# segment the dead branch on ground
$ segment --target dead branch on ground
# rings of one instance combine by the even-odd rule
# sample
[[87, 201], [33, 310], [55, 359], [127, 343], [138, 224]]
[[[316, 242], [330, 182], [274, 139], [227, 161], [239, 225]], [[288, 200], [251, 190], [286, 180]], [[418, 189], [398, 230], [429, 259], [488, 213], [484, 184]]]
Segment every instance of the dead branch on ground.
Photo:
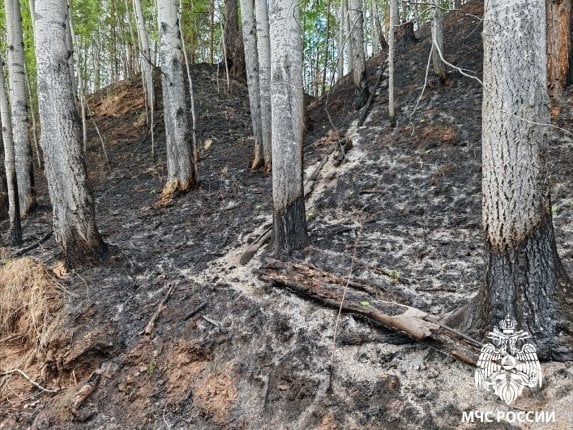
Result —
[[156, 321], [165, 307], [166, 302], [168, 301], [175, 287], [175, 284], [172, 284], [167, 293], [158, 306], [156, 310], [149, 321], [144, 330], [141, 334], [150, 335], [153, 331]]
[[346, 279], [334, 274], [326, 272], [306, 263], [288, 262], [270, 259], [259, 271], [260, 278], [275, 287], [287, 289], [305, 298], [309, 298], [331, 308], [340, 308], [346, 282], [352, 290], [347, 292], [342, 305], [342, 311], [365, 318], [377, 326], [403, 333], [415, 340], [436, 348], [461, 361], [475, 366], [482, 346], [479, 342], [441, 323], [428, 313], [414, 307], [400, 303], [404, 299], [390, 291], [386, 291], [377, 285], [349, 277]]

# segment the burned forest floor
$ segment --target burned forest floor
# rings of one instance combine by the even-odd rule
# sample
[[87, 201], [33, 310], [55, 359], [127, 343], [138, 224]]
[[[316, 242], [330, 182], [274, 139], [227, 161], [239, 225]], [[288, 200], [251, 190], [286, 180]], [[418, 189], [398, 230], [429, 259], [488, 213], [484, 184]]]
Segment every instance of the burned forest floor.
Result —
[[[20, 311], [16, 329], [34, 326], [37, 337], [17, 335], [0, 338], [0, 429], [383, 429], [534, 428], [567, 429], [573, 425], [573, 370], [570, 363], [542, 363], [544, 383], [540, 390], [526, 393], [509, 407], [493, 394], [474, 387], [474, 368], [404, 335], [372, 326], [368, 321], [344, 312], [337, 322], [337, 311], [261, 280], [259, 270], [271, 255], [267, 244], [244, 266], [238, 260], [272, 223], [271, 177], [248, 169], [253, 144], [246, 86], [232, 80], [228, 86], [223, 69], [209, 65], [192, 66], [197, 123], [199, 185], [165, 204], [157, 204], [166, 179], [165, 144], [161, 104], [155, 113], [154, 158], [148, 129], [140, 76], [114, 84], [89, 98], [90, 116], [86, 162], [95, 193], [98, 226], [111, 251], [106, 264], [67, 271], [59, 261], [59, 252], [53, 236], [19, 258], [20, 265], [9, 266], [14, 251], [2, 236], [4, 267], [12, 267], [14, 278], [30, 277], [21, 290], [33, 284], [50, 293], [42, 318]], [[355, 127], [362, 112], [353, 109], [353, 89], [349, 75], [307, 108], [305, 144], [305, 176], [313, 186], [306, 205], [310, 244], [297, 259], [343, 279], [351, 276], [392, 294], [439, 319], [469, 303], [483, 281], [485, 265], [481, 223], [481, 85], [450, 68], [445, 84], [425, 74], [430, 48], [429, 29], [422, 28], [414, 41], [402, 44], [397, 55], [397, 127], [389, 126], [385, 78], [363, 127]], [[552, 184], [553, 216], [559, 253], [569, 274], [573, 275], [573, 91], [571, 87], [561, 99], [553, 100], [548, 159]], [[461, 12], [449, 14], [445, 23], [445, 54], [450, 62], [481, 78], [481, 1], [472, 1]], [[476, 411], [555, 411], [556, 422], [548, 424], [462, 423], [463, 412]], [[51, 214], [44, 176], [36, 169], [39, 208], [23, 221], [25, 247], [36, 243], [51, 230]], [[379, 54], [367, 62], [370, 86], [385, 69], [385, 54]]]

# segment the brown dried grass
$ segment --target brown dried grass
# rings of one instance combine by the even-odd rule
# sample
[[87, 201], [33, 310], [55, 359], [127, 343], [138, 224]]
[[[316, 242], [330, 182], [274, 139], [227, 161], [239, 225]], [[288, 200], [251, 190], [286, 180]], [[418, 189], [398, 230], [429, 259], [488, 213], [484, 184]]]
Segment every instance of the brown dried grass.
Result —
[[0, 339], [17, 339], [23, 344], [41, 354], [45, 351], [51, 328], [58, 310], [63, 306], [63, 287], [59, 285], [46, 266], [36, 260], [27, 257], [3, 261], [0, 265]]

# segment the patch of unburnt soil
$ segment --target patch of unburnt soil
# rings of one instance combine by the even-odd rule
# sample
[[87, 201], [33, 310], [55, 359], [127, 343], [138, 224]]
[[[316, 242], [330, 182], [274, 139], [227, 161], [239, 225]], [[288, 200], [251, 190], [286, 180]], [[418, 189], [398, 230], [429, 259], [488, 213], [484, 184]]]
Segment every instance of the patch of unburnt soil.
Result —
[[[261, 282], [256, 272], [269, 253], [265, 247], [245, 267], [238, 264], [239, 255], [271, 224], [270, 178], [248, 171], [251, 148], [247, 93], [244, 87], [232, 81], [230, 89], [215, 66], [193, 66], [200, 161], [198, 186], [166, 207], [155, 206], [166, 177], [161, 104], [156, 111], [156, 161], [152, 159], [141, 85], [139, 77], [101, 91], [90, 100], [93, 118], [104, 140], [109, 163], [92, 122], [86, 163], [94, 184], [100, 230], [113, 249], [107, 264], [69, 272], [55, 270], [68, 291], [58, 331], [51, 338], [42, 372], [21, 365], [36, 382], [59, 393], [47, 394], [20, 380], [17, 393], [0, 406], [0, 427], [99, 429], [273, 429], [277, 428], [326, 429], [440, 429], [475, 428], [462, 423], [462, 412], [476, 410], [556, 410], [556, 428], [566, 428], [572, 420], [570, 413], [573, 372], [565, 363], [544, 363], [544, 388], [515, 401], [516, 409], [473, 387], [473, 369], [435, 350], [413, 342], [401, 335], [379, 330], [351, 315], [341, 314], [333, 350], [336, 312]], [[330, 129], [336, 128], [353, 142], [342, 163], [326, 162], [306, 206], [312, 245], [304, 251], [304, 258], [324, 270], [363, 279], [402, 296], [409, 303], [439, 317], [467, 303], [482, 281], [484, 262], [480, 221], [480, 167], [481, 89], [478, 83], [451, 70], [445, 86], [430, 76], [420, 103], [429, 46], [428, 29], [421, 29], [418, 42], [397, 56], [397, 128], [388, 125], [386, 89], [381, 89], [363, 128], [351, 124], [361, 115], [351, 107], [353, 89], [348, 76], [329, 94], [331, 125], [324, 110], [324, 98], [309, 106], [305, 151], [308, 177], [339, 141]], [[569, 272], [573, 274], [572, 138], [553, 129], [550, 150], [555, 224], [560, 253]], [[480, 20], [481, 1], [464, 6], [466, 14], [450, 15], [445, 22], [446, 58], [479, 77], [481, 68]], [[27, 245], [35, 242], [51, 227], [43, 180], [38, 176], [42, 207], [24, 223]], [[28, 253], [53, 268], [58, 251], [52, 238]], [[560, 102], [556, 123], [568, 128], [573, 118], [573, 89]], [[382, 65], [382, 54], [367, 63], [372, 84]], [[496, 423], [479, 428], [517, 428], [509, 424]], [[8, 380], [4, 390], [15, 390]]]

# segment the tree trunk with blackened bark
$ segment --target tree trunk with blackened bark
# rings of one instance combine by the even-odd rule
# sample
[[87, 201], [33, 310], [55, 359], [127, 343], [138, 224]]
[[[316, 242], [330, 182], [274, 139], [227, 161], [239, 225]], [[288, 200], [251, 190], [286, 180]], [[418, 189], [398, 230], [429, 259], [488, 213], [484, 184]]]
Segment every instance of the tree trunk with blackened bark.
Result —
[[225, 0], [224, 7], [225, 20], [224, 23], [224, 39], [227, 52], [227, 59], [230, 75], [233, 79], [241, 82], [245, 82], [245, 63], [243, 43], [241, 33], [239, 26], [238, 11], [238, 0]]
[[252, 122], [254, 142], [253, 156], [249, 167], [254, 170], [258, 169], [264, 166], [264, 154], [263, 154], [260, 92], [259, 73], [259, 64], [257, 46], [256, 26], [254, 8], [254, 0], [240, 0], [242, 20], [243, 43], [244, 47], [247, 83], [249, 97], [250, 113]]
[[259, 67], [260, 102], [261, 110], [262, 141], [264, 161], [263, 170], [266, 174], [271, 171], [272, 163], [272, 135], [271, 112], [270, 74], [271, 66], [271, 56], [270, 47], [269, 24], [267, 0], [255, 0], [256, 31], [257, 35], [257, 44]]
[[100, 261], [105, 256], [106, 246], [102, 240], [96, 226], [94, 200], [88, 181], [85, 163], [81, 146], [81, 139], [78, 114], [74, 101], [73, 85], [68, 64], [68, 51], [66, 47], [67, 6], [65, 0], [43, 0], [36, 3], [36, 31], [35, 40], [37, 63], [39, 109], [41, 128], [41, 143], [45, 160], [45, 170], [53, 212], [54, 231], [56, 239], [62, 250], [65, 261], [69, 265]]
[[509, 2], [505, 0], [490, 0], [486, 5], [483, 36], [484, 42], [482, 152], [482, 186], [483, 200], [482, 213], [488, 261], [485, 284], [468, 310], [467, 320], [457, 323], [482, 337], [508, 315], [516, 319], [520, 328], [531, 333], [540, 357], [546, 359], [573, 360], [571, 304], [573, 300], [571, 284], [557, 253], [551, 215], [551, 204], [546, 159], [548, 114], [545, 8], [545, 0], [524, 0]]
[[193, 153], [191, 145], [191, 130], [189, 125], [187, 101], [185, 95], [185, 81], [184, 62], [181, 44], [178, 18], [178, 7], [177, 0], [159, 0], [158, 5], [158, 17], [160, 28], [160, 49], [159, 53], [162, 81], [167, 157], [167, 183], [164, 188], [164, 192], [171, 194], [175, 192], [186, 192], [195, 184], [196, 176], [193, 160]]
[[396, 26], [398, 22], [398, 7], [397, 0], [390, 0], [388, 41], [389, 47], [388, 59], [389, 69], [389, 83], [388, 90], [389, 94], [388, 105], [390, 123], [392, 127], [396, 127], [394, 91], [394, 71], [395, 67], [394, 62], [396, 46]]
[[548, 55], [547, 62], [548, 86], [550, 95], [554, 97], [560, 97], [564, 89], [568, 82], [571, 45], [570, 31], [571, 9], [571, 0], [547, 0], [547, 51]]
[[276, 256], [304, 248], [308, 242], [303, 184], [303, 98], [302, 51], [299, 8], [298, 3], [287, 0], [271, 0], [270, 7], [271, 69], [271, 104], [272, 108], [273, 162], [272, 176], [273, 184], [273, 247]]
[[19, 0], [5, 0], [6, 20], [8, 51], [7, 59], [8, 71], [8, 78], [13, 135], [20, 211], [22, 215], [26, 215], [35, 205], [35, 197], [31, 147], [28, 137], [28, 120], [24, 50], [21, 12]]

